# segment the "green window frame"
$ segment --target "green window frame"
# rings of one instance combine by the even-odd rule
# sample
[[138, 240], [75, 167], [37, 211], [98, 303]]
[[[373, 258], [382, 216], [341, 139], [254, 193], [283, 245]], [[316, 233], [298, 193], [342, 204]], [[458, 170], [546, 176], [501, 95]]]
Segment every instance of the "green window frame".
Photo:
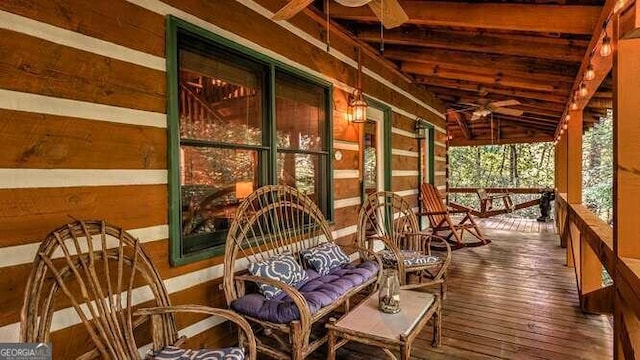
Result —
[[[287, 154], [310, 156], [318, 159], [319, 168], [316, 189], [321, 195], [317, 196], [318, 204], [329, 221], [333, 221], [333, 173], [331, 157], [332, 141], [332, 114], [333, 88], [331, 83], [301, 71], [293, 67], [204, 29], [172, 16], [166, 16], [166, 46], [168, 114], [169, 222], [170, 261], [173, 267], [224, 254], [224, 240], [217, 239], [212, 246], [192, 252], [186, 252], [190, 241], [203, 241], [182, 237], [182, 207], [180, 171], [180, 153], [181, 145], [192, 146], [202, 146], [221, 149], [226, 148], [254, 150], [259, 154], [258, 186], [277, 183], [278, 155]], [[264, 69], [262, 119], [262, 145], [229, 144], [198, 140], [186, 140], [180, 138], [179, 89], [179, 61], [180, 39], [186, 36], [195, 40], [199, 46], [212, 47], [248, 60]], [[284, 76], [300, 84], [306, 84], [320, 89], [323, 93], [323, 126], [318, 131], [323, 140], [321, 149], [287, 149], [279, 148], [276, 128], [276, 77]]]

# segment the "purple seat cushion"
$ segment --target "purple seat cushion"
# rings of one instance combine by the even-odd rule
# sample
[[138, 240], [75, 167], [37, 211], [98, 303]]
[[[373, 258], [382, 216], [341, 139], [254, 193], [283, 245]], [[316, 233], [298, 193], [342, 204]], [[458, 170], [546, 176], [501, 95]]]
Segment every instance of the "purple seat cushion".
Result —
[[[378, 263], [368, 261], [358, 265], [346, 264], [340, 267], [332, 269], [329, 274], [322, 276], [312, 269], [307, 269], [308, 279], [301, 282], [296, 287], [307, 301], [311, 314], [315, 314], [320, 309], [333, 303], [342, 295], [351, 289], [360, 285], [378, 274]], [[261, 294], [255, 293], [246, 295], [231, 303], [231, 308], [243, 314], [262, 320], [278, 323], [287, 323], [300, 318], [299, 312], [295, 304], [286, 294], [282, 293], [269, 300]]]

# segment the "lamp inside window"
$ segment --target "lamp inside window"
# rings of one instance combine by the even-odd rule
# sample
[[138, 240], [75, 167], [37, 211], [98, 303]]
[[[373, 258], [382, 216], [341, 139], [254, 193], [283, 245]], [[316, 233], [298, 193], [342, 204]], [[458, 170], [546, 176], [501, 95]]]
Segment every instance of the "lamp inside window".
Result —
[[349, 102], [349, 116], [350, 120], [354, 123], [363, 123], [367, 121], [367, 103], [361, 90], [356, 88], [350, 97]]

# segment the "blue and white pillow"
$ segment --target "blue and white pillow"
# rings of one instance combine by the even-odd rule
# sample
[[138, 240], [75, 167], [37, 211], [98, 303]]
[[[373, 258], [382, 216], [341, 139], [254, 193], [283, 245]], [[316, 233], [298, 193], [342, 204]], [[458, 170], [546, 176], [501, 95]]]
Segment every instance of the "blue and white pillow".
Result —
[[172, 346], [167, 346], [153, 356], [154, 360], [230, 360], [241, 360], [245, 359], [245, 354], [243, 349], [235, 347], [215, 350], [204, 349], [194, 350], [183, 349]]
[[339, 246], [334, 243], [325, 243], [309, 249], [302, 250], [300, 253], [304, 260], [322, 276], [328, 274], [331, 269], [341, 266], [350, 262], [349, 258]]
[[[284, 252], [264, 261], [258, 262], [250, 263], [248, 267], [249, 272], [253, 275], [280, 281], [293, 286], [302, 281], [307, 279], [308, 277], [302, 266], [298, 263], [290, 252]], [[273, 285], [258, 283], [259, 291], [264, 295], [267, 300], [271, 299], [283, 291]]]

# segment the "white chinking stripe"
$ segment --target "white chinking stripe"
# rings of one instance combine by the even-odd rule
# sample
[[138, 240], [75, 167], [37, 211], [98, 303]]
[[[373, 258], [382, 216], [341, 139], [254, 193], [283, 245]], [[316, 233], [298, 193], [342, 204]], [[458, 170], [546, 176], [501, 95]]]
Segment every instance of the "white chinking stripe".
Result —
[[31, 188], [57, 188], [64, 187], [97, 186], [141, 185], [167, 184], [168, 173], [167, 170], [135, 170], [75, 169], [6, 169], [0, 169], [0, 189]]
[[0, 108], [4, 109], [79, 118], [135, 125], [163, 128], [167, 128], [167, 121], [166, 114], [147, 111], [81, 101], [47, 96], [10, 90], [0, 89]]
[[437, 171], [433, 174], [435, 174], [435, 176], [446, 176], [446, 171]]
[[[219, 264], [207, 268], [180, 275], [164, 280], [165, 286], [169, 294], [171, 294], [196, 286], [223, 276], [223, 264]], [[51, 327], [52, 332], [82, 323], [74, 309], [70, 307], [56, 311], [53, 316]], [[19, 338], [20, 323], [14, 323], [0, 327], [0, 342], [17, 342]], [[132, 304], [137, 305], [152, 300], [153, 296], [148, 286], [144, 286], [132, 290]], [[357, 231], [357, 226], [354, 225], [331, 232], [335, 240], [336, 239], [353, 234]], [[245, 259], [239, 259], [236, 263], [235, 271], [239, 271], [246, 268], [248, 264]], [[90, 319], [90, 314], [86, 306], [83, 309]], [[211, 326], [212, 327], [218, 324], [212, 321]], [[127, 301], [123, 296], [121, 301]]]
[[446, 162], [446, 157], [436, 156], [434, 156], [434, 159], [437, 161]]
[[411, 138], [415, 138], [418, 136], [413, 132], [412, 132], [394, 127], [391, 128], [392, 133], [407, 137]]
[[392, 170], [392, 176], [396, 177], [411, 176], [417, 176], [419, 175], [419, 171], [415, 170]]
[[408, 196], [416, 195], [419, 193], [418, 189], [409, 189], [411, 190], [396, 191], [394, 192], [398, 195], [403, 197]]
[[[38, 242], [28, 244], [12, 246], [0, 248], [0, 268], [31, 263], [33, 261], [41, 243]], [[138, 239], [142, 243], [146, 243], [154, 241], [168, 239], [168, 225], [159, 225], [150, 227], [126, 230], [133, 236]], [[98, 237], [94, 239], [94, 247], [99, 248], [100, 246]], [[62, 253], [54, 254], [54, 258], [62, 257]], [[114, 243], [110, 248], [115, 247]]]
[[441, 147], [445, 147], [446, 149], [447, 145], [446, 144], [438, 141], [434, 141], [434, 144]]
[[399, 149], [392, 148], [394, 149], [391, 150], [392, 154], [392, 155], [396, 155], [403, 156], [419, 158], [419, 153], [415, 151], [411, 151]]
[[441, 185], [437, 186], [437, 189], [440, 190], [446, 190], [446, 185]]
[[359, 197], [350, 197], [352, 198], [339, 199], [334, 201], [334, 209], [344, 208], [346, 207], [360, 205], [361, 203], [361, 198]]
[[335, 170], [333, 171], [334, 177], [334, 179], [358, 179], [359, 177], [359, 170]]
[[358, 151], [359, 149], [359, 144], [356, 142], [345, 141], [339, 140], [335, 140], [334, 139], [333, 144], [334, 149], [348, 150], [353, 151]]
[[5, 11], [0, 10], [0, 28], [22, 33], [48, 41], [111, 58], [162, 71], [166, 70], [166, 62], [164, 58], [156, 56], [92, 37], [41, 22]]
[[[331, 82], [337, 87], [347, 92], [352, 92], [354, 88], [334, 78], [329, 77], [306, 66], [293, 61], [273, 51], [261, 46], [238, 35], [221, 28], [191, 14], [157, 0], [126, 0], [129, 2], [156, 13], [164, 16], [169, 15], [173, 15], [249, 48], [255, 50], [284, 63], [295, 67], [308, 73]], [[321, 49], [326, 50], [326, 44], [287, 22], [278, 22], [278, 24], [304, 40]], [[436, 110], [432, 107], [391, 83], [385, 80], [384, 84], [400, 93], [409, 95], [411, 100], [415, 102], [427, 110], [444, 119], [444, 115]], [[272, 12], [251, 0], [236, 0], [240, 3], [267, 18], [271, 18]], [[349, 57], [343, 54], [335, 49], [331, 48], [329, 54], [352, 67], [357, 69], [357, 62]], [[392, 108], [393, 111], [401, 113], [403, 111], [386, 102], [372, 97], [375, 100]], [[363, 71], [368, 74], [375, 74], [370, 70], [363, 68]], [[377, 73], [375, 79], [382, 79]]]

